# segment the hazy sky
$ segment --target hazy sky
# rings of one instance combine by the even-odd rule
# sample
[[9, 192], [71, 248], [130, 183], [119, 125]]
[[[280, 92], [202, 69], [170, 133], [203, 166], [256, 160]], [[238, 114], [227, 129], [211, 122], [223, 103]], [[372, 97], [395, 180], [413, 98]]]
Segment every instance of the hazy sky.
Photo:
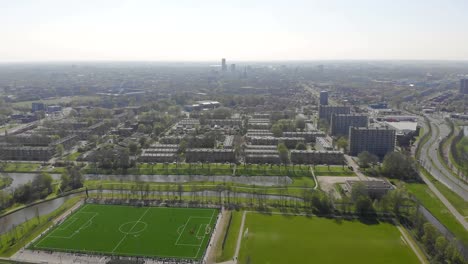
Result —
[[196, 60], [213, 61], [225, 57], [230, 61], [253, 60], [312, 60], [335, 59], [468, 59], [468, 0], [284, 0], [280, 1], [268, 0], [76, 0], [0, 0], [0, 61], [108, 60], [180, 60], [191, 61]]

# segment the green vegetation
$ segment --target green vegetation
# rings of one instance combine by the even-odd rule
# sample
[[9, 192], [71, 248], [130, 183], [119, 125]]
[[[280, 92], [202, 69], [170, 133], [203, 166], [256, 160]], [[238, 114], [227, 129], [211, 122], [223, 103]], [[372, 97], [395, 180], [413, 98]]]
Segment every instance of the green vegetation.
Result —
[[242, 165], [238, 165], [236, 169], [236, 174], [237, 176], [241, 175], [246, 176], [280, 176], [301, 177], [311, 177], [312, 175], [310, 171], [310, 167], [306, 165], [273, 165], [251, 164], [244, 164]]
[[316, 176], [356, 176], [355, 172], [346, 167], [340, 166], [316, 166], [313, 168]]
[[232, 175], [234, 164], [225, 164], [209, 163], [205, 164], [201, 163], [200, 164], [184, 163], [164, 163], [166, 164], [159, 163], [155, 164], [143, 163], [137, 164], [137, 168], [131, 168], [124, 171], [120, 170], [116, 171], [111, 169], [107, 170], [99, 168], [98, 169], [94, 168], [94, 165], [85, 168], [85, 173], [93, 174], [97, 173], [102, 174], [119, 174], [123, 173], [137, 175]]
[[0, 257], [9, 257], [21, 248], [31, 241], [45, 230], [53, 224], [52, 220], [72, 207], [82, 198], [80, 197], [74, 197], [69, 199], [55, 211], [49, 214], [38, 217], [35, 217], [17, 226], [9, 232], [6, 233], [0, 236]]
[[450, 212], [445, 206], [433, 193], [426, 184], [418, 183], [411, 183], [406, 185], [406, 187], [410, 193], [414, 195], [421, 203], [428, 210], [446, 227], [459, 239], [464, 243], [468, 245], [468, 233], [464, 228], [453, 216]]
[[418, 259], [407, 244], [401, 239], [401, 235], [397, 228], [392, 224], [382, 222], [370, 225], [357, 221], [349, 221], [314, 217], [273, 215], [264, 215], [256, 213], [248, 213], [246, 220], [239, 258], [240, 263], [338, 263], [419, 263]]
[[35, 172], [40, 170], [41, 164], [37, 163], [14, 162], [2, 162], [4, 163], [0, 163], [0, 171], [7, 172], [15, 172], [22, 173]]
[[75, 252], [99, 253], [116, 255], [190, 259], [201, 259], [208, 243], [216, 221], [216, 209], [165, 208], [155, 207], [139, 207], [87, 204], [78, 210], [64, 222], [57, 226], [41, 239], [35, 242], [32, 248], [58, 251]]
[[75, 152], [73, 153], [68, 155], [65, 159], [68, 161], [76, 161], [77, 159], [81, 154], [80, 152]]
[[226, 235], [226, 240], [223, 248], [221, 248], [222, 245], [220, 244], [216, 253], [216, 262], [222, 262], [227, 261], [232, 259], [234, 255], [237, 242], [238, 235], [242, 219], [242, 212], [236, 211], [231, 211], [232, 218], [228, 232]]
[[10, 186], [13, 180], [13, 179], [7, 176], [4, 176], [0, 175], [0, 190], [9, 186]]

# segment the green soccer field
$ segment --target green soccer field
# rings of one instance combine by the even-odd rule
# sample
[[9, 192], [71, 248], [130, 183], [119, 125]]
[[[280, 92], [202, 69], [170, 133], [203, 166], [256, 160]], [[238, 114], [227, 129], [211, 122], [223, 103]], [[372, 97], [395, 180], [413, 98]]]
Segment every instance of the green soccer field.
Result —
[[412, 251], [410, 246], [406, 244], [397, 228], [390, 223], [364, 224], [358, 221], [344, 221], [338, 222], [333, 219], [314, 217], [274, 215], [264, 215], [257, 213], [247, 213], [239, 258], [239, 263], [243, 264], [250, 263], [266, 263], [271, 264], [294, 263], [333, 263], [380, 264], [420, 263], [417, 257]]
[[185, 208], [139, 207], [112, 205], [106, 205], [86, 204], [75, 212], [62, 223], [37, 240], [32, 246], [33, 249], [70, 252], [93, 253], [109, 255], [137, 256], [165, 258], [193, 259], [197, 260], [202, 257], [209, 241], [217, 218], [217, 209], [197, 209]]

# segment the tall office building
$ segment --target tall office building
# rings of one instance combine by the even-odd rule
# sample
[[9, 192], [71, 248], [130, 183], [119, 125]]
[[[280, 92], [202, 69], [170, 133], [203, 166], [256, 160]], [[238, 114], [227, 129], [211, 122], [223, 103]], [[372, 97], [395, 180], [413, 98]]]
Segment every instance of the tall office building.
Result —
[[381, 159], [388, 153], [394, 151], [396, 142], [396, 132], [394, 129], [384, 128], [367, 128], [363, 127], [359, 128], [353, 127], [349, 127], [349, 139], [348, 144], [349, 154], [353, 156], [358, 156], [361, 152], [366, 151], [377, 156]]
[[328, 91], [321, 91], [320, 94], [320, 105], [328, 105]]
[[221, 61], [222, 65], [222, 71], [227, 71], [227, 66], [225, 57], [224, 59], [223, 57]]
[[460, 94], [468, 94], [468, 79], [461, 79], [460, 82]]
[[330, 134], [334, 136], [348, 136], [349, 132], [349, 127], [367, 127], [368, 125], [368, 117], [365, 115], [342, 114], [341, 114], [333, 114], [331, 118], [330, 129]]
[[230, 66], [230, 70], [231, 72], [235, 72], [236, 68], [236, 64], [231, 64]]
[[331, 116], [334, 114], [350, 114], [350, 107], [348, 106], [332, 106], [320, 105], [319, 108], [319, 119], [326, 119], [329, 123], [331, 120]]

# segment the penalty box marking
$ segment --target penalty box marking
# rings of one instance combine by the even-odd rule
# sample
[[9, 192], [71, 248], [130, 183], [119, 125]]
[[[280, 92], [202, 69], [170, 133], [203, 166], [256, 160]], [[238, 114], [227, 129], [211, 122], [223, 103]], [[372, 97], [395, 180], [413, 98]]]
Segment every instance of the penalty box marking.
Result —
[[[191, 219], [199, 218], [200, 219], [210, 219], [210, 223], [212, 217], [206, 217], [190, 216], [189, 218], [183, 227], [182, 231], [179, 235], [179, 236], [174, 245], [179, 246], [195, 246], [199, 247], [202, 245], [203, 241], [203, 240], [198, 244], [188, 244], [178, 243], [178, 241], [179, 241], [187, 226]], [[201, 225], [199, 226], [204, 225], [206, 226], [208, 224], [200, 224]], [[196, 236], [198, 239], [198, 230]], [[180, 227], [176, 230], [178, 231]]]
[[[55, 230], [50, 234], [47, 236], [46, 237], [70, 239], [78, 233], [83, 229], [88, 227], [91, 223], [92, 225], [92, 220], [100, 213], [92, 212], [78, 212], [77, 214], [85, 213], [86, 214], [93, 214], [91, 218], [90, 218], [84, 223], [76, 230], [70, 235], [68, 236], [59, 236], [53, 235], [51, 234], [55, 233]], [[69, 224], [66, 228], [62, 229], [57, 228], [57, 230], [63, 230], [67, 229], [70, 225], [77, 221], [78, 220], [75, 220], [73, 223]], [[77, 219], [75, 214], [74, 219], [76, 219]]]

